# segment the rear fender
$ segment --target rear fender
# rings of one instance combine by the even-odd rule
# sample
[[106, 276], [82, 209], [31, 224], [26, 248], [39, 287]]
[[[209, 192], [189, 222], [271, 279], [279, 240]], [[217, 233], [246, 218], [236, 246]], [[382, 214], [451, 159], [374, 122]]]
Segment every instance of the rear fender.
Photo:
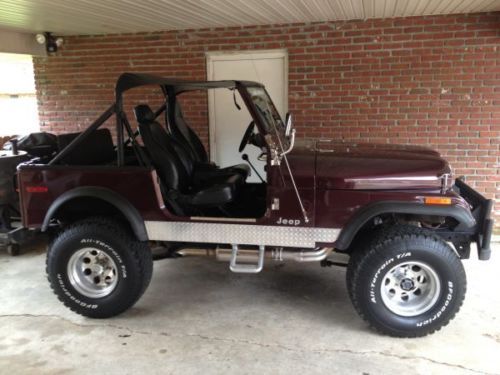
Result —
[[122, 213], [130, 225], [137, 239], [141, 241], [147, 241], [148, 239], [144, 221], [138, 210], [125, 198], [109, 189], [90, 186], [92, 187], [81, 187], [65, 192], [54, 201], [48, 210], [46, 214], [41, 228], [42, 232], [47, 231], [51, 220], [55, 217], [59, 209], [65, 204], [77, 198], [94, 198], [102, 200], [110, 204]]

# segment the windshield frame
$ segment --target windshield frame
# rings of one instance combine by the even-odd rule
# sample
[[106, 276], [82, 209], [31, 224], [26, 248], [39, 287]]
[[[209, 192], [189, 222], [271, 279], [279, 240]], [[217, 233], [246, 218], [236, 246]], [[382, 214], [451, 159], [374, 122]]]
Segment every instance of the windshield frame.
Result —
[[[285, 134], [286, 125], [265, 87], [262, 85], [251, 85], [247, 84], [245, 85], [237, 85], [239, 91], [256, 124], [259, 131], [264, 136], [269, 147], [276, 148], [277, 143], [281, 149], [280, 151], [283, 152], [289, 147], [289, 141]], [[259, 107], [255, 102], [251, 92], [251, 89], [261, 90], [265, 99], [279, 121], [279, 124], [274, 121], [270, 121], [270, 119], [263, 115]], [[276, 136], [277, 142], [274, 142], [269, 139]]]

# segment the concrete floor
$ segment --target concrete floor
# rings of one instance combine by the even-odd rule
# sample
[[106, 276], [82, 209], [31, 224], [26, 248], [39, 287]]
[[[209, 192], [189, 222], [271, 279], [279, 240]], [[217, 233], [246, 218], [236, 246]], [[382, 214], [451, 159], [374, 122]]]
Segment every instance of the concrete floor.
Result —
[[498, 279], [500, 266], [500, 244], [496, 244], [493, 259], [486, 263], [473, 259], [465, 262], [469, 281], [467, 298], [458, 316], [442, 331], [423, 339], [395, 339], [374, 334], [358, 317], [351, 306], [344, 285], [345, 270], [338, 268], [321, 268], [316, 264], [303, 265], [289, 264], [283, 267], [268, 266], [261, 275], [240, 275], [229, 273], [227, 264], [201, 259], [165, 260], [156, 262], [152, 283], [143, 298], [131, 310], [116, 318], [105, 320], [92, 320], [81, 317], [64, 308], [52, 293], [45, 278], [43, 248], [34, 249], [15, 259], [0, 253], [0, 272], [2, 283], [0, 290], [0, 374], [84, 374], [95, 373], [118, 374], [167, 374], [254, 373], [291, 374], [296, 373], [371, 374], [404, 373], [441, 374], [500, 373], [500, 296]]

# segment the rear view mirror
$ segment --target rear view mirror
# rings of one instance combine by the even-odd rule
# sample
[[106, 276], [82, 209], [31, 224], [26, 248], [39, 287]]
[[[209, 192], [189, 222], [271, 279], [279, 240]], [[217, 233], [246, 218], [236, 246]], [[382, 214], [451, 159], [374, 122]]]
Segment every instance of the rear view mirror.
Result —
[[285, 136], [288, 137], [289, 137], [292, 129], [292, 117], [291, 113], [288, 112], [286, 115], [285, 124], [286, 122], [285, 132]]

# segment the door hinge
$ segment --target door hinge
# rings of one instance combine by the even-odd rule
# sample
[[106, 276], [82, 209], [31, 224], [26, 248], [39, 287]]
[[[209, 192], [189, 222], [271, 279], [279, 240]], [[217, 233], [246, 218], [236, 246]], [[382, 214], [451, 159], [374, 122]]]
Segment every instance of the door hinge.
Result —
[[271, 209], [274, 210], [279, 210], [280, 206], [280, 202], [279, 198], [273, 198], [273, 202], [271, 206]]

